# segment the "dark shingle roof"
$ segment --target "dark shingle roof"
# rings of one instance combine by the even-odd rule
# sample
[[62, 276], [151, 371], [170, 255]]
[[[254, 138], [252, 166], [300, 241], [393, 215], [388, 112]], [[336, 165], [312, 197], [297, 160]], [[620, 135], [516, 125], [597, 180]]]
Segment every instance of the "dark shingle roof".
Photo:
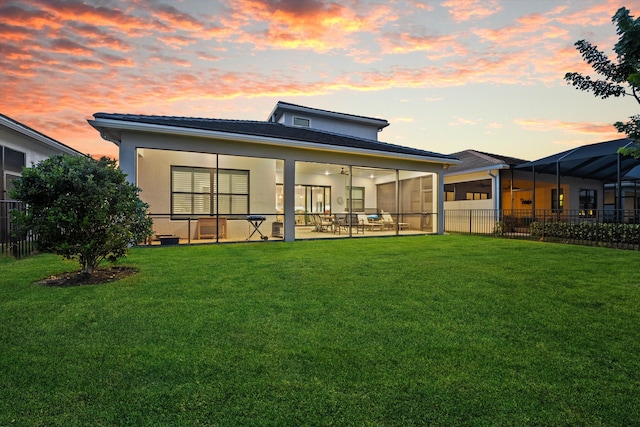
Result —
[[[364, 149], [383, 152], [437, 158], [445, 160], [457, 160], [453, 156], [371, 140], [300, 127], [292, 127], [273, 122], [201, 118], [123, 114], [100, 113], [94, 113], [94, 119], [104, 119], [173, 127], [205, 130], [280, 139], [314, 143], [331, 146], [347, 147], [357, 149]], [[99, 127], [97, 122], [92, 125]]]
[[458, 165], [451, 166], [448, 171], [450, 173], [496, 166], [501, 164], [505, 164], [511, 167], [528, 162], [517, 158], [487, 153], [475, 150], [464, 150], [464, 151], [453, 153], [452, 156], [457, 157], [462, 163]]

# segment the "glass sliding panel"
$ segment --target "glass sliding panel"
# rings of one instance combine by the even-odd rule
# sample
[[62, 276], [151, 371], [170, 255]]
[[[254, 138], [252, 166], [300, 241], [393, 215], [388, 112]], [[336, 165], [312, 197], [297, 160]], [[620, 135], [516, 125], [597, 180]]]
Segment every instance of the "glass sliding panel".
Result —
[[295, 184], [296, 192], [295, 198], [296, 202], [296, 238], [300, 239], [311, 238], [336, 238], [348, 236], [349, 234], [343, 223], [342, 227], [335, 226], [338, 217], [344, 217], [347, 207], [347, 196], [345, 189], [349, 182], [349, 166], [324, 163], [302, 162], [296, 162]]

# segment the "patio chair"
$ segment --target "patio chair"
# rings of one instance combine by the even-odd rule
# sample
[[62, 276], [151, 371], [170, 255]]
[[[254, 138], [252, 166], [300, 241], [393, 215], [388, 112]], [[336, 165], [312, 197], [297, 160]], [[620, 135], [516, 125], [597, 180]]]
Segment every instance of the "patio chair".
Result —
[[333, 222], [333, 230], [334, 234], [336, 233], [341, 234], [342, 229], [343, 230], [348, 233], [348, 227], [347, 216], [345, 215], [336, 215], [336, 217], [334, 221]]
[[311, 219], [314, 226], [314, 231], [323, 232], [327, 231], [330, 226], [331, 228], [333, 224], [330, 219], [323, 218], [321, 215], [317, 214], [311, 214]]
[[383, 230], [383, 223], [379, 221], [369, 221], [369, 219], [366, 214], [358, 214], [358, 221], [366, 228], [372, 231], [376, 229], [376, 228], [381, 231]]
[[389, 229], [390, 230], [395, 228], [395, 224], [392, 216], [388, 213], [382, 213], [382, 221], [385, 229]]

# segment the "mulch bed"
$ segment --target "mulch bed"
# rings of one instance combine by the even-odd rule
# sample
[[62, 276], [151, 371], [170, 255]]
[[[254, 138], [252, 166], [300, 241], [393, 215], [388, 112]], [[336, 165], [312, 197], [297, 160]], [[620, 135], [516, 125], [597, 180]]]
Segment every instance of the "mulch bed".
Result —
[[70, 273], [63, 273], [59, 275], [48, 277], [37, 282], [38, 285], [57, 287], [68, 287], [90, 285], [96, 285], [110, 282], [122, 279], [133, 275], [137, 273], [137, 269], [132, 267], [118, 266], [101, 267], [94, 270], [93, 274], [88, 276], [80, 272]]

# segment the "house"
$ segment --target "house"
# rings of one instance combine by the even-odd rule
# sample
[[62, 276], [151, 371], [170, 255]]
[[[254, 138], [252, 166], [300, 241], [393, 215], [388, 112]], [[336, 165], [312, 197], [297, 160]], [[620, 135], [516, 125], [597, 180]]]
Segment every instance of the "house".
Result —
[[505, 197], [508, 201], [513, 197], [514, 167], [527, 161], [524, 160], [470, 149], [451, 154], [460, 160], [460, 164], [449, 167], [445, 173], [445, 209], [502, 209]]
[[55, 154], [81, 155], [81, 153], [5, 115], [0, 114], [0, 246], [3, 252], [7, 247], [8, 240], [10, 236], [10, 210], [15, 208], [16, 202], [8, 200], [13, 181], [20, 177], [24, 167], [37, 163]]
[[12, 186], [12, 181], [21, 176], [22, 168], [39, 162], [55, 154], [82, 155], [78, 151], [35, 130], [7, 116], [0, 114], [0, 200], [8, 199], [8, 193]]
[[[640, 177], [640, 159], [621, 154], [619, 150], [626, 148], [639, 148], [638, 144], [628, 138], [622, 138], [578, 147], [534, 161], [518, 165], [517, 169], [527, 172], [536, 189], [533, 200], [534, 209], [553, 209], [557, 211], [575, 211], [581, 216], [589, 217], [599, 210], [610, 211], [636, 210], [638, 205], [637, 181]], [[550, 184], [539, 183], [536, 177], [554, 177]], [[539, 195], [539, 188], [543, 189]]]
[[[389, 125], [388, 120], [312, 108], [279, 101], [265, 121], [258, 121], [98, 113], [89, 122], [104, 139], [118, 145], [120, 167], [128, 175], [128, 179], [142, 190], [139, 197], [149, 204], [156, 235], [171, 235], [187, 241], [211, 239], [218, 241], [241, 241], [263, 236], [281, 238], [287, 241], [303, 238], [339, 237], [384, 234], [443, 233], [444, 170], [458, 163], [456, 157], [378, 141], [378, 134]], [[363, 227], [355, 215], [377, 216], [384, 211], [393, 219], [382, 227]]]
[[466, 150], [451, 155], [460, 159], [460, 164], [451, 166], [445, 173], [445, 195], [446, 231], [485, 232], [501, 220], [510, 224], [511, 229], [526, 229], [534, 218], [549, 214], [588, 219], [595, 218], [599, 211], [606, 220], [612, 217], [614, 211], [635, 210], [640, 204], [637, 180], [640, 176], [640, 160], [618, 153], [619, 148], [630, 147], [635, 144], [627, 138], [582, 146], [534, 161], [530, 161], [472, 150]]

